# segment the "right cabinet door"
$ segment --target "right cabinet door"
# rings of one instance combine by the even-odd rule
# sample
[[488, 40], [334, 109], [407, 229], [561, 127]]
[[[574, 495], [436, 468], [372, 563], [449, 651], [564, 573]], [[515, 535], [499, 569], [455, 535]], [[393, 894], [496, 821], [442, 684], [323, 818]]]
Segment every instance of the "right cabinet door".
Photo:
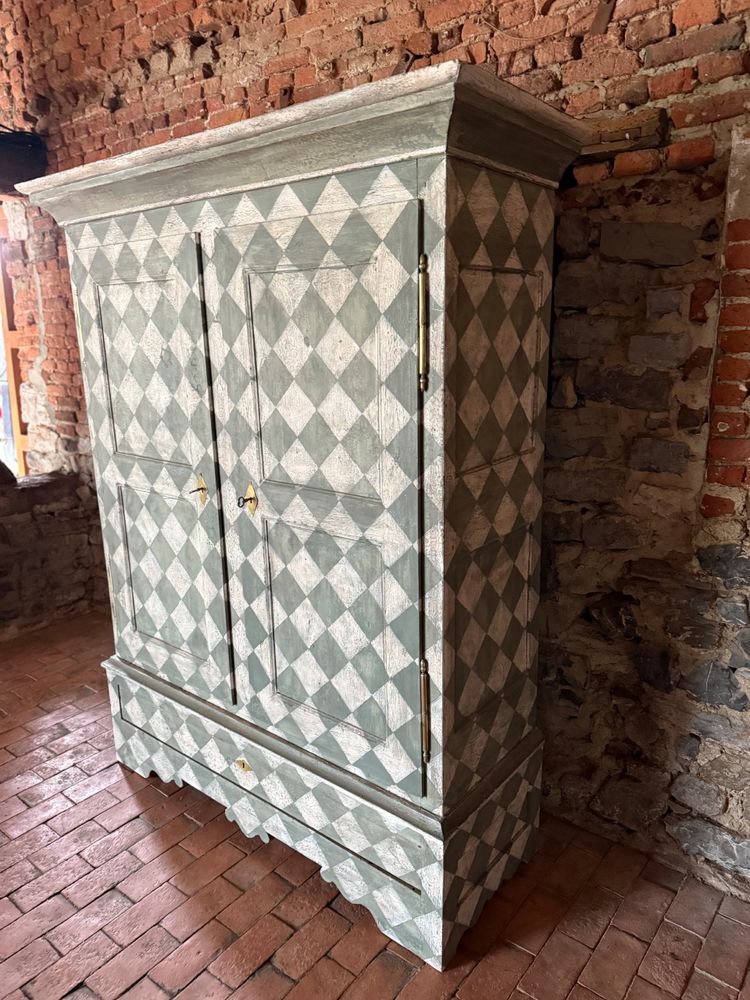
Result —
[[400, 794], [421, 795], [421, 743], [419, 709], [419, 559], [417, 392], [417, 277], [419, 227], [418, 202], [406, 201], [371, 208], [324, 212], [217, 231], [207, 273], [212, 355], [221, 355], [215, 385], [219, 463], [222, 471], [230, 597], [240, 713], [284, 739]]

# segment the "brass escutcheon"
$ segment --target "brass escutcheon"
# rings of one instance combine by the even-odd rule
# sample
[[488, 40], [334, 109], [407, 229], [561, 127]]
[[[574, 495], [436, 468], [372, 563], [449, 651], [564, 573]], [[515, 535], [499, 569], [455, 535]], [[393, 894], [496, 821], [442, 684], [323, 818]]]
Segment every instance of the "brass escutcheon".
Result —
[[258, 498], [251, 483], [247, 488], [246, 492], [244, 496], [238, 497], [237, 504], [240, 509], [246, 507], [251, 515], [254, 515], [258, 506]]

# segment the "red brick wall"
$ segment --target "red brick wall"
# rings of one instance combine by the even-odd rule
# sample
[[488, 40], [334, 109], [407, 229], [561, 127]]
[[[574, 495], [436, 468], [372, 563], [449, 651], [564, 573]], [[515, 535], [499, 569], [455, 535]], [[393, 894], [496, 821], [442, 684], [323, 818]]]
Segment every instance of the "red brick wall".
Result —
[[[405, 46], [418, 56], [415, 67], [452, 58], [488, 64], [495, 73], [569, 114], [611, 120], [614, 114], [662, 111], [664, 131], [636, 149], [578, 164], [561, 190], [545, 509], [547, 621], [542, 664], [542, 717], [547, 736], [547, 800], [552, 808], [637, 841], [673, 846], [729, 864], [750, 832], [741, 776], [750, 733], [750, 612], [750, 560], [745, 511], [745, 472], [750, 455], [743, 402], [750, 370], [745, 341], [748, 305], [742, 268], [725, 273], [720, 336], [717, 321], [728, 163], [733, 127], [750, 122], [747, 22], [750, 0], [618, 0], [606, 34], [588, 35], [599, 0], [395, 0], [383, 5], [360, 0], [254, 0], [250, 2], [67, 0], [0, 1], [0, 120], [46, 130], [53, 169], [62, 169], [264, 113], [288, 98], [297, 103], [390, 74]], [[31, 236], [19, 244], [15, 284], [28, 339], [26, 367], [42, 380], [53, 429], [40, 435], [39, 462], [65, 467], [84, 461], [83, 412], [62, 248], [53, 226], [31, 213]], [[728, 229], [727, 263], [733, 268], [750, 249], [737, 215]], [[637, 141], [642, 122], [624, 128]]]
[[706, 481], [707, 486], [700, 505], [704, 516], [709, 518], [724, 517], [744, 512], [750, 468], [750, 436], [748, 432], [749, 417], [745, 403], [750, 379], [750, 219], [729, 219], [726, 228], [724, 267], [721, 285], [722, 304], [719, 316], [718, 352], [714, 370], [714, 382], [711, 400], [711, 424]]

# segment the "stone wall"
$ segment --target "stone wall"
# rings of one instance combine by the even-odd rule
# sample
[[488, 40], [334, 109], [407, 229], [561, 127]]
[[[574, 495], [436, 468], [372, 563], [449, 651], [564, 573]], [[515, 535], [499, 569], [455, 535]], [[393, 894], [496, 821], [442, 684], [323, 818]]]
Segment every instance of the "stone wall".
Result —
[[23, 630], [43, 625], [55, 619], [84, 613], [90, 609], [95, 598], [95, 582], [98, 578], [101, 547], [96, 514], [96, 498], [89, 486], [76, 475], [60, 473], [25, 477], [20, 483], [0, 484], [0, 641]]
[[[572, 170], [559, 197], [558, 269], [549, 426], [545, 573], [547, 624], [543, 647], [542, 720], [547, 733], [547, 802], [550, 809], [642, 844], [689, 852], [713, 879], [731, 877], [736, 889], [750, 872], [744, 779], [750, 723], [747, 659], [749, 566], [745, 552], [745, 474], [749, 456], [745, 395], [749, 369], [743, 271], [726, 271], [718, 332], [726, 183], [732, 130], [750, 117], [747, 27], [750, 0], [618, 0], [605, 34], [589, 33], [599, 0], [389, 0], [388, 4], [342, 0], [148, 0], [56, 1], [0, 2], [0, 107], [3, 119], [47, 131], [53, 170], [72, 166], [248, 117], [390, 74], [405, 48], [417, 56], [414, 67], [453, 58], [489, 64], [494, 72], [570, 114], [612, 123], [613, 116], [630, 116], [610, 130], [622, 145], [616, 155], [605, 150]], [[51, 285], [62, 358], [46, 340], [47, 369], [40, 368], [58, 454], [85, 456], [79, 395], [49, 387], [72, 386], [77, 374], [62, 268], [62, 250], [48, 220], [30, 214], [29, 229], [52, 251], [41, 272]], [[742, 222], [749, 210], [728, 229], [727, 266], [747, 262]], [[30, 255], [15, 277], [22, 287], [38, 269]], [[31, 350], [45, 322], [29, 309]], [[75, 431], [70, 450], [62, 427]]]

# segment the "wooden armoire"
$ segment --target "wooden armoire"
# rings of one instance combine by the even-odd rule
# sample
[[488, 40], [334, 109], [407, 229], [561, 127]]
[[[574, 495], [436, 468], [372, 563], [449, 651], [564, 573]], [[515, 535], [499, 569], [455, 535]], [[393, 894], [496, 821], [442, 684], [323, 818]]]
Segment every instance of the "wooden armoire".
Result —
[[490, 896], [532, 851], [538, 822], [542, 744], [535, 718], [541, 481], [555, 185], [589, 134], [585, 128], [477, 67], [447, 63], [20, 185], [22, 191], [66, 227], [115, 628], [115, 655], [106, 661], [118, 758], [131, 769], [199, 788], [220, 803], [248, 836], [276, 837], [313, 860], [348, 899], [366, 906], [386, 934], [440, 969]]

